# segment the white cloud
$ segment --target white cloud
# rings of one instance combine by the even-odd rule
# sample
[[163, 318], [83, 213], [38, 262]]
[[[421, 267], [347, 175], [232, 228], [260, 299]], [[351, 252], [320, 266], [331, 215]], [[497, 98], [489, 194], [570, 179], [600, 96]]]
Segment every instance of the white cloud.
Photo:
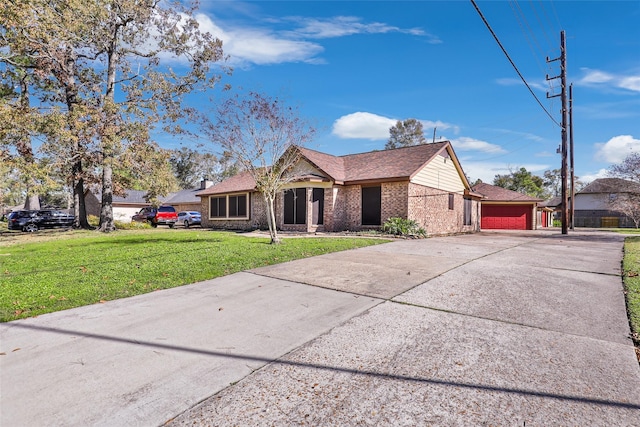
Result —
[[451, 124], [440, 121], [420, 120], [426, 133], [428, 134], [430, 129], [434, 129], [434, 128], [438, 131], [452, 129], [455, 135], [459, 132], [459, 127]]
[[389, 128], [396, 124], [397, 120], [365, 112], [358, 112], [339, 117], [334, 123], [332, 133], [337, 136], [344, 139], [358, 139], [381, 140], [388, 139], [389, 135]]
[[395, 32], [428, 37], [429, 43], [436, 44], [441, 43], [441, 40], [436, 36], [427, 33], [423, 30], [419, 28], [414, 28], [404, 29], [384, 23], [375, 22], [369, 23], [363, 23], [361, 18], [350, 16], [339, 16], [326, 19], [322, 19], [298, 17], [292, 17], [286, 18], [286, 20], [302, 24], [299, 28], [289, 32], [299, 37], [317, 38], [315, 39], [342, 37], [357, 34], [382, 34]]
[[608, 177], [608, 173], [607, 169], [601, 169], [597, 172], [588, 174], [580, 175], [579, 178], [580, 181], [586, 184], [590, 183], [597, 179], [602, 178]]
[[586, 68], [581, 69], [584, 75], [578, 80], [577, 84], [581, 84], [587, 86], [605, 86], [637, 92], [640, 92], [640, 75], [636, 74], [614, 74], [599, 70], [595, 70]]
[[251, 28], [237, 28], [226, 31], [217, 25], [207, 16], [200, 13], [197, 18], [202, 32], [207, 32], [223, 41], [224, 54], [230, 56], [230, 63], [272, 64], [286, 62], [319, 62], [313, 58], [323, 51], [323, 47], [315, 43], [284, 38], [267, 30]]
[[[397, 123], [398, 119], [386, 117], [366, 112], [357, 112], [340, 117], [334, 123], [332, 133], [340, 138], [347, 139], [353, 138], [358, 139], [381, 140], [387, 140], [389, 137], [389, 129]], [[460, 128], [454, 125], [440, 121], [418, 120], [422, 123], [423, 128], [426, 133], [435, 127], [439, 130], [453, 129], [456, 134]], [[428, 134], [424, 137], [429, 140]]]
[[451, 139], [451, 143], [456, 151], [478, 151], [486, 153], [502, 153], [507, 152], [498, 145], [489, 143], [484, 141], [468, 137], [459, 137], [461, 138]]
[[[495, 80], [497, 84], [504, 86], [525, 85], [521, 79], [511, 78], [499, 78]], [[541, 82], [537, 82], [534, 80], [526, 80], [529, 86], [538, 90], [543, 91], [550, 90], [550, 84], [545, 81]]]
[[630, 135], [620, 135], [612, 138], [605, 143], [596, 143], [595, 146], [597, 149], [596, 158], [611, 163], [621, 163], [631, 152], [640, 152], [640, 140], [634, 138]]
[[[223, 28], [215, 23], [209, 16], [201, 13], [196, 16], [202, 32], [208, 32], [222, 41], [224, 53], [232, 64], [273, 64], [291, 62], [324, 63], [317, 56], [324, 51], [323, 46], [309, 39], [320, 39], [342, 37], [357, 34], [372, 34], [401, 33], [414, 35], [428, 38], [429, 43], [442, 43], [438, 37], [427, 33], [423, 30], [418, 28], [405, 29], [378, 22], [364, 23], [360, 18], [340, 16], [326, 19], [322, 19], [298, 17], [289, 17], [281, 19], [266, 19], [262, 21], [263, 27], [244, 27], [240, 26]], [[263, 26], [270, 23], [275, 26], [282, 23], [295, 25], [297, 28], [279, 31]]]
[[620, 87], [630, 90], [640, 92], [640, 76], [631, 76], [629, 77], [623, 77], [620, 81]]

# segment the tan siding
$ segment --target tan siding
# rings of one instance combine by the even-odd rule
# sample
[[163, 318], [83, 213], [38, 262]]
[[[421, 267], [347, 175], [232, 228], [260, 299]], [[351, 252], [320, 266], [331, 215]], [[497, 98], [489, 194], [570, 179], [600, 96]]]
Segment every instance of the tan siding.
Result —
[[294, 176], [317, 175], [325, 178], [329, 178], [326, 175], [316, 168], [310, 163], [303, 159], [299, 160], [290, 173]]
[[458, 172], [452, 159], [446, 159], [441, 156], [436, 156], [433, 160], [418, 173], [410, 182], [427, 187], [439, 189], [448, 192], [462, 193], [465, 188], [463, 181]]

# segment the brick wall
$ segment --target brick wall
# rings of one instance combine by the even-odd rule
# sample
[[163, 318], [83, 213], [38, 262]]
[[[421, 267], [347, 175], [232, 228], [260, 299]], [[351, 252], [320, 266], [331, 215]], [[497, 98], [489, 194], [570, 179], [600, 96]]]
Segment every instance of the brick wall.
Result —
[[444, 191], [411, 183], [409, 186], [409, 207], [408, 218], [417, 221], [421, 228], [425, 230], [428, 235], [435, 235], [477, 231], [479, 228], [479, 209], [477, 200], [472, 200], [471, 211], [471, 225], [464, 225], [464, 195], [452, 192], [454, 198], [453, 209], [449, 209], [449, 193]]
[[393, 183], [383, 183], [381, 187], [381, 219], [383, 224], [390, 218], [394, 217], [407, 218], [408, 212], [408, 200], [409, 182], [395, 182]]

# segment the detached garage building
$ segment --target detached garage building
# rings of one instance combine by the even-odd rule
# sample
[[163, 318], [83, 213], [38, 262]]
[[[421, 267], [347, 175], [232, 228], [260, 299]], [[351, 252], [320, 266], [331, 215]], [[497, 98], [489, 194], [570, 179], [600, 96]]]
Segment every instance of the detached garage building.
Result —
[[481, 204], [481, 229], [534, 230], [537, 226], [537, 214], [536, 216], [537, 203], [543, 201], [524, 194], [496, 186], [484, 183], [480, 183], [473, 187], [471, 191], [482, 195]]

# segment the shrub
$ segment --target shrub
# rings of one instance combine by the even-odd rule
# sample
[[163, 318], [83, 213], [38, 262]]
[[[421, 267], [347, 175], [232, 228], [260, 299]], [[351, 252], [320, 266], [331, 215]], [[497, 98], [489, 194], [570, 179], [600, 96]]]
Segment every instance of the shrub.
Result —
[[405, 219], [397, 217], [393, 217], [388, 219], [383, 225], [382, 229], [384, 233], [401, 236], [416, 236], [425, 237], [427, 232], [424, 229], [420, 228], [418, 223], [414, 220]]
[[128, 222], [116, 221], [118, 220], [114, 221], [114, 222], [116, 229], [125, 230], [129, 230], [148, 229], [152, 228], [150, 224], [147, 222], [140, 222], [134, 221]]

